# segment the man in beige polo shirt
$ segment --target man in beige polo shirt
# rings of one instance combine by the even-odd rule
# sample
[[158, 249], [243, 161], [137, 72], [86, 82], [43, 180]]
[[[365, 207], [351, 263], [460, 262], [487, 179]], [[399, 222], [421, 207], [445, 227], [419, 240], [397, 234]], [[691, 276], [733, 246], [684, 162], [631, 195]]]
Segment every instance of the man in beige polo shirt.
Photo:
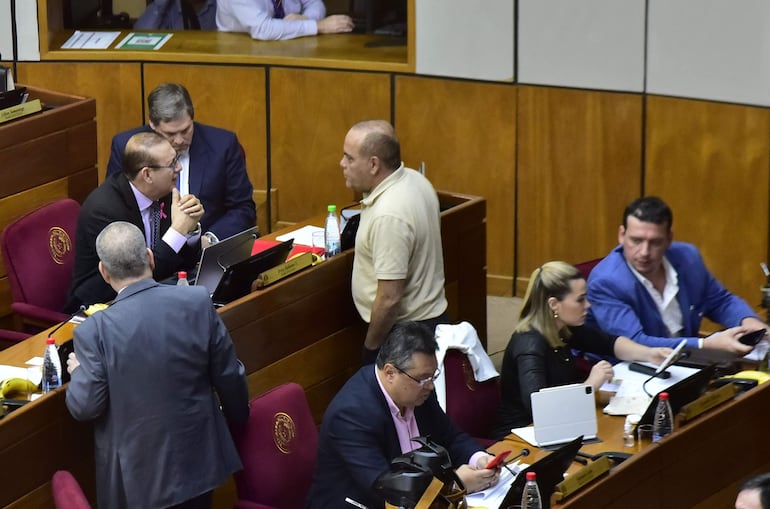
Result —
[[444, 292], [444, 272], [438, 198], [431, 184], [423, 175], [405, 166], [401, 160], [400, 145], [393, 128], [388, 122], [380, 120], [358, 122], [349, 130], [344, 140], [344, 153], [341, 163], [347, 187], [363, 195], [361, 219], [356, 238], [352, 283], [353, 299], [360, 315], [369, 325], [363, 348], [364, 363], [374, 362], [378, 349], [395, 323], [401, 321], [420, 321], [434, 329], [437, 324], [447, 322], [446, 310], [447, 304]]

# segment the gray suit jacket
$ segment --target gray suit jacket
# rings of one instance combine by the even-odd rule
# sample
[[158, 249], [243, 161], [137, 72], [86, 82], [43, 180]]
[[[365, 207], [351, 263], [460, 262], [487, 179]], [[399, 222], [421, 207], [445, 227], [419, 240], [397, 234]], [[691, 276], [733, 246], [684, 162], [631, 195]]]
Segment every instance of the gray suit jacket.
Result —
[[203, 287], [181, 287], [160, 285], [149, 278], [125, 287], [109, 308], [90, 317], [74, 330], [74, 344], [80, 367], [73, 372], [66, 396], [66, 403], [72, 415], [79, 420], [94, 420], [96, 478], [98, 506], [108, 508], [160, 508], [177, 504], [215, 488], [242, 467], [224, 416], [234, 422], [245, 422], [248, 417], [248, 393], [243, 366], [237, 358], [230, 336], [211, 304], [208, 293]]

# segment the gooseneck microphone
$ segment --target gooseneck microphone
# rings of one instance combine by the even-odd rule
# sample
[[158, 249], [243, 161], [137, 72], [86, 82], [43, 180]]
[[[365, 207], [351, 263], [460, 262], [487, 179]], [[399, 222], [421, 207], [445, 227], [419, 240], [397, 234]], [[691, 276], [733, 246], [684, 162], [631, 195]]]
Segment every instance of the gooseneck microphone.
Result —
[[[506, 460], [501, 466], [504, 468], [515, 477], [518, 473], [511, 469], [508, 464], [513, 462], [520, 458], [528, 456], [530, 454], [530, 450], [527, 448], [523, 448], [520, 453], [511, 458]], [[484, 451], [493, 456], [495, 456], [490, 451]]]
[[64, 325], [68, 323], [78, 314], [86, 310], [87, 308], [85, 305], [81, 304], [82, 305], [65, 320], [60, 323], [46, 336], [50, 338], [54, 337], [55, 333], [59, 331]]

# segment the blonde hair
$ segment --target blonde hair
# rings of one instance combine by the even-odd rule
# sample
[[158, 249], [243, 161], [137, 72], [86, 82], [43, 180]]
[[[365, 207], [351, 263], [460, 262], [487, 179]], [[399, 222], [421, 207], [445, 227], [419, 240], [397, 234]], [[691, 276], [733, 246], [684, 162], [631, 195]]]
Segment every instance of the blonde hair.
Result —
[[568, 330], [560, 331], [557, 327], [548, 300], [552, 297], [560, 301], [571, 292], [570, 281], [584, 279], [576, 267], [562, 261], [551, 261], [534, 270], [530, 278], [523, 304], [519, 321], [513, 332], [524, 332], [535, 329], [544, 336], [551, 347], [556, 348], [564, 345], [559, 333], [569, 334]]

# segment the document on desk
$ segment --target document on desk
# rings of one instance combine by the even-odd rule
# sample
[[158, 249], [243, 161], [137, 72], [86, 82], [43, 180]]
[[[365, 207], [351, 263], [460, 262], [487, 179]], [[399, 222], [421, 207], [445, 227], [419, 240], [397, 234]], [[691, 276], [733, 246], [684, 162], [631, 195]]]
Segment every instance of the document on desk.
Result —
[[[516, 477], [508, 470], [503, 467], [500, 472], [500, 480], [495, 486], [466, 496], [469, 507], [483, 507], [492, 509], [500, 507]], [[517, 474], [528, 467], [529, 464], [517, 462], [509, 464], [508, 468]]]
[[[629, 362], [622, 362], [613, 366], [614, 375], [612, 383], [617, 392], [603, 411], [610, 415], [643, 414], [652, 398], [646, 394], [642, 386], [644, 382], [650, 376], [629, 370]], [[655, 377], [649, 381], [646, 386], [647, 392], [653, 395], [698, 372], [699, 369], [673, 365], [665, 369], [672, 375], [667, 379]], [[608, 390], [604, 386], [599, 390]], [[619, 388], [616, 387], [619, 381]], [[648, 364], [654, 368], [653, 364]]]
[[107, 49], [121, 33], [118, 31], [103, 32], [91, 31], [84, 31], [76, 30], [73, 34], [61, 47], [63, 49]]
[[322, 232], [325, 230], [320, 227], [309, 225], [306, 226], [279, 236], [275, 238], [282, 242], [290, 239], [294, 239], [294, 244], [300, 244], [306, 246], [313, 246], [312, 235], [315, 232]]

